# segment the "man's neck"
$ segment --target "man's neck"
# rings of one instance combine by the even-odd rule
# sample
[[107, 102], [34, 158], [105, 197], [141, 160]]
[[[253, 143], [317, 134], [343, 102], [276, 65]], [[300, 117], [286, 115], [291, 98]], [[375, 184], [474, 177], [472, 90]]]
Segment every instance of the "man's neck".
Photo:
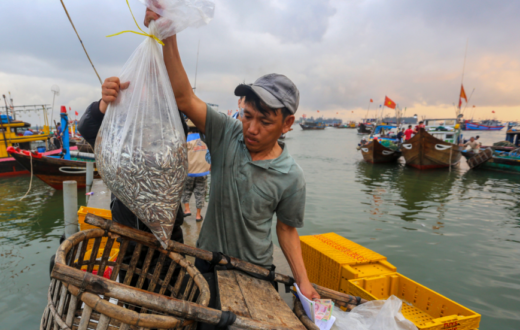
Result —
[[262, 151], [258, 152], [253, 152], [249, 151], [252, 161], [268, 160], [275, 159], [280, 156], [283, 150], [277, 141], [272, 147]]

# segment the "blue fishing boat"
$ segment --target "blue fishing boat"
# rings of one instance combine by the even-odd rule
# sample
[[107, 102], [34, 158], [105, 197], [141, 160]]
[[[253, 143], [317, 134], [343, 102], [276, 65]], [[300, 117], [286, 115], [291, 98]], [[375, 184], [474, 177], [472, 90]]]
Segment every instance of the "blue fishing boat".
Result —
[[477, 123], [468, 121], [464, 123], [464, 125], [463, 130], [474, 130], [491, 131], [502, 130], [505, 126], [503, 125], [499, 122], [495, 120], [488, 120]]

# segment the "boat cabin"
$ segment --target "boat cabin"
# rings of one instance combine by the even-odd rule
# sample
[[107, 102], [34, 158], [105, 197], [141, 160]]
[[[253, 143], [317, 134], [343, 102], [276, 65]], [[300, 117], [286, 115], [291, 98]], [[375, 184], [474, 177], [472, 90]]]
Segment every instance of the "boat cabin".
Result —
[[426, 127], [426, 131], [434, 137], [443, 141], [455, 144], [457, 143], [457, 138], [459, 134], [457, 130], [458, 126], [457, 119], [455, 118], [443, 118], [439, 119], [427, 119], [423, 121]]
[[10, 119], [8, 120], [4, 114], [0, 120], [0, 158], [10, 157], [6, 149], [11, 146], [17, 146], [22, 149], [31, 150], [30, 143], [36, 141], [45, 141], [49, 139], [50, 135], [49, 126], [43, 126], [43, 134], [24, 135], [24, 132], [32, 125], [29, 123]]
[[375, 127], [371, 135], [371, 139], [376, 138], [380, 140], [388, 140], [397, 141], [396, 138], [398, 131], [398, 130], [397, 126], [391, 125], [386, 125], [380, 124]]
[[508, 127], [508, 129], [506, 133], [506, 141], [508, 141], [512, 143], [517, 147], [520, 147], [520, 141], [519, 137], [520, 133], [520, 127]]

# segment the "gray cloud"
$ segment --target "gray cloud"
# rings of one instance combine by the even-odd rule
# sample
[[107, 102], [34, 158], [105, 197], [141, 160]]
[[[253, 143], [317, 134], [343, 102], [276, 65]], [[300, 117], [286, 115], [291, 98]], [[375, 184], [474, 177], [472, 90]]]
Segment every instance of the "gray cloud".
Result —
[[[401, 105], [447, 109], [457, 100], [466, 40], [469, 42], [464, 83], [468, 95], [475, 88], [472, 102], [479, 107], [519, 107], [520, 63], [519, 59], [520, 1], [492, 1], [334, 0], [253, 0], [249, 1], [221, 0], [216, 2], [215, 18], [208, 26], [184, 31], [179, 36], [180, 51], [189, 77], [194, 79], [197, 45], [200, 39], [200, 51], [197, 92], [205, 101], [220, 104], [222, 110], [236, 108], [236, 99], [233, 94], [234, 87], [243, 81], [251, 82], [264, 73], [277, 72], [288, 75], [301, 90], [301, 112], [365, 109], [369, 99], [373, 98], [377, 106], [387, 94]], [[68, 90], [58, 100], [82, 110], [88, 105], [89, 100], [99, 94], [99, 84], [58, 1], [20, 1], [3, 3], [0, 18], [4, 28], [0, 29], [0, 72], [6, 80], [0, 82], [0, 88], [11, 90], [20, 103], [26, 102], [21, 98], [40, 99], [48, 104], [52, 95], [47, 91], [54, 81]], [[87, 1], [65, 1], [76, 26], [102, 78], [116, 75], [132, 52], [142, 40], [141, 36], [127, 34], [111, 38], [105, 36], [122, 30], [136, 29], [124, 1], [91, 0]], [[132, 0], [131, 4], [140, 25], [144, 15], [144, 7], [136, 0]], [[9, 80], [16, 79], [17, 90], [13, 90]], [[27, 89], [21, 82], [25, 76]]]

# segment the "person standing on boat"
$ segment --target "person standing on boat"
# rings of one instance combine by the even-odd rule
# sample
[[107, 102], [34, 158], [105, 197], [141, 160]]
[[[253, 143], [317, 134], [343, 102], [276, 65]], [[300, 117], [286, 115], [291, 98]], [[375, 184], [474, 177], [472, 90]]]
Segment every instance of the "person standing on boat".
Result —
[[400, 143], [404, 142], [402, 140], [405, 133], [405, 128], [403, 128], [398, 132], [396, 137], [397, 137], [399, 143]]
[[189, 169], [188, 170], [188, 176], [182, 198], [182, 202], [184, 205], [184, 216], [190, 216], [191, 214], [189, 203], [190, 198], [194, 193], [196, 202], [196, 221], [202, 221], [203, 219], [201, 211], [205, 203], [207, 179], [210, 172], [210, 162], [207, 161], [207, 156], [209, 156], [208, 149], [205, 143], [202, 141], [200, 131], [195, 126], [191, 120], [187, 120], [188, 132], [187, 142]]
[[412, 128], [412, 125], [409, 125], [407, 130], [404, 133], [405, 137], [405, 141], [409, 140], [415, 132]]
[[474, 137], [471, 137], [469, 141], [464, 144], [460, 144], [460, 146], [463, 146], [465, 150], [469, 145], [470, 149], [468, 151], [476, 153], [479, 153], [480, 151], [480, 145], [476, 140]]
[[414, 134], [417, 134], [418, 133], [420, 128], [425, 128], [425, 126], [423, 122], [424, 121], [420, 121], [418, 125], [415, 127]]

